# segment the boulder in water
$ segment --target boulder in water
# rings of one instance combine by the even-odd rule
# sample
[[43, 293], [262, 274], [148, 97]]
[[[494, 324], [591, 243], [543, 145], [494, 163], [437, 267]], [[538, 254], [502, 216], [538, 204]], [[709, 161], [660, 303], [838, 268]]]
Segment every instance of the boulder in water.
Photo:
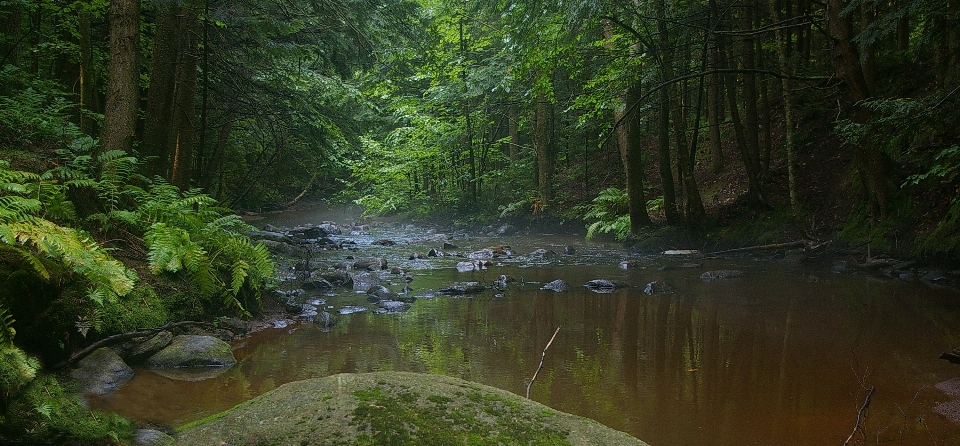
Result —
[[503, 390], [446, 376], [397, 372], [378, 372], [358, 374], [341, 374], [285, 384], [208, 420], [183, 429], [179, 434], [180, 444], [202, 445], [233, 444], [320, 444], [334, 438], [338, 444], [422, 444], [427, 439], [444, 438], [444, 444], [546, 444], [647, 446], [642, 441], [589, 419], [560, 412], [536, 402]]
[[458, 295], [478, 293], [484, 291], [485, 287], [478, 282], [456, 282], [439, 289], [437, 293], [449, 295]]
[[569, 287], [568, 283], [560, 279], [548, 283], [541, 287], [542, 290], [551, 290], [557, 292], [561, 292], [567, 290]]
[[181, 335], [175, 337], [167, 347], [153, 355], [147, 361], [147, 365], [153, 368], [211, 367], [229, 367], [237, 363], [229, 344], [212, 336], [194, 335]]
[[112, 393], [135, 376], [133, 370], [111, 349], [105, 347], [96, 350], [79, 362], [77, 368], [71, 371], [71, 377], [77, 380], [80, 388], [83, 393], [99, 395], [106, 395]]

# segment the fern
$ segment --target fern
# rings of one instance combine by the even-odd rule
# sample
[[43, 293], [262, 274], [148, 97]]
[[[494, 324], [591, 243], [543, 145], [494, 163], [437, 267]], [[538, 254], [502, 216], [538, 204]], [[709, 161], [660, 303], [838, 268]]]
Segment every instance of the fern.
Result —
[[14, 320], [11, 313], [6, 308], [0, 307], [0, 349], [10, 348], [14, 347], [13, 340], [17, 331], [13, 327]]

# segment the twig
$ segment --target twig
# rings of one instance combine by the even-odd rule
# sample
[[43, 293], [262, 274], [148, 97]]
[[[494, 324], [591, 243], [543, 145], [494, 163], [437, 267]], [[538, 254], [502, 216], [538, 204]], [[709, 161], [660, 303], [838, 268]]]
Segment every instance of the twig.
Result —
[[542, 352], [540, 363], [533, 376], [527, 384], [526, 391], [526, 398], [529, 399], [530, 397], [530, 390], [534, 381], [537, 377], [539, 373], [542, 368], [545, 357], [546, 352], [554, 340], [560, 329], [559, 325], [550, 340], [546, 345]]
[[861, 430], [861, 423], [863, 419], [864, 413], [870, 404], [871, 398], [875, 390], [875, 387], [871, 386], [865, 399], [863, 404], [859, 410], [857, 416], [857, 420], [852, 432], [844, 442], [842, 446], [847, 446], [858, 430]]

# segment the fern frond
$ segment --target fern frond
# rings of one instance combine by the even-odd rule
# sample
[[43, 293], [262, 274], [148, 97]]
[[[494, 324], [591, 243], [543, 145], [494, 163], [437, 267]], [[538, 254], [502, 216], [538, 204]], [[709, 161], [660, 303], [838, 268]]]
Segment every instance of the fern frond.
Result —
[[248, 277], [249, 264], [245, 261], [241, 259], [237, 259], [233, 264], [231, 270], [231, 286], [229, 290], [233, 295], [237, 295]]
[[0, 306], [0, 349], [7, 348], [11, 348], [14, 346], [13, 342], [16, 332], [16, 330], [12, 327], [15, 321], [8, 309]]

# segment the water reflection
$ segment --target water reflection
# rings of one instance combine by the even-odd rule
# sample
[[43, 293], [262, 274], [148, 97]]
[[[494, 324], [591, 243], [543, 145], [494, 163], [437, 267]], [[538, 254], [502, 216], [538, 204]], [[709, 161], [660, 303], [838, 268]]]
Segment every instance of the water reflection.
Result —
[[[418, 299], [407, 313], [388, 315], [361, 313], [340, 316], [340, 323], [327, 331], [308, 322], [263, 332], [237, 343], [238, 365], [217, 377], [199, 382], [177, 381], [143, 370], [114, 396], [96, 403], [102, 408], [116, 410], [136, 418], [176, 425], [220, 411], [290, 381], [345, 372], [397, 370], [451, 375], [524, 394], [526, 381], [536, 369], [543, 348], [558, 325], [561, 329], [532, 388], [531, 398], [558, 409], [592, 418], [656, 445], [839, 444], [849, 435], [868, 386], [876, 386], [864, 434], [871, 440], [902, 440], [907, 444], [959, 444], [958, 428], [930, 412], [935, 403], [948, 399], [932, 385], [960, 374], [960, 367], [936, 359], [940, 352], [960, 344], [960, 307], [957, 292], [918, 284], [853, 275], [808, 274], [793, 265], [708, 263], [705, 268], [746, 268], [745, 278], [710, 282], [699, 280], [700, 270], [659, 271], [654, 268], [624, 271], [613, 267], [542, 266], [528, 269], [509, 265], [492, 271], [525, 277], [526, 287], [511, 286], [498, 298], [492, 290], [471, 298]], [[598, 277], [627, 281], [638, 286], [598, 295], [578, 285]], [[429, 271], [421, 287], [465, 277], [449, 268]], [[642, 285], [654, 279], [671, 285], [672, 293], [647, 296]], [[567, 292], [539, 290], [539, 284], [561, 278], [573, 285]]]
[[[423, 235], [388, 227], [348, 238], [356, 242], [359, 252], [323, 252], [318, 262], [345, 262], [346, 256], [379, 257], [413, 272], [413, 294], [428, 292], [454, 281], [492, 281], [504, 273], [523, 280], [500, 291], [491, 290], [469, 298], [438, 297], [417, 300], [406, 313], [377, 315], [370, 311], [339, 315], [340, 322], [328, 330], [308, 322], [261, 332], [234, 345], [239, 364], [214, 378], [198, 382], [175, 381], [144, 369], [117, 393], [94, 404], [140, 419], [176, 426], [218, 412], [291, 381], [340, 373], [391, 370], [445, 374], [483, 383], [523, 395], [549, 338], [561, 326], [530, 393], [532, 398], [557, 409], [592, 418], [656, 445], [788, 445], [841, 444], [850, 434], [869, 385], [876, 388], [861, 439], [869, 443], [960, 445], [960, 428], [930, 411], [938, 403], [950, 399], [932, 385], [960, 374], [960, 367], [938, 360], [939, 353], [960, 345], [960, 292], [918, 283], [853, 274], [835, 275], [826, 267], [809, 271], [794, 263], [700, 260], [633, 258], [627, 271], [616, 267], [625, 255], [616, 247], [560, 235], [454, 239], [463, 253], [503, 243], [522, 255], [541, 247], [561, 254], [566, 246], [575, 246], [576, 256], [498, 258], [489, 270], [456, 272], [457, 257], [408, 260], [409, 254], [441, 245], [416, 241]], [[301, 299], [324, 299], [331, 313], [352, 306], [368, 306], [364, 294], [342, 289], [334, 292], [306, 293]], [[264, 222], [288, 226], [338, 218], [310, 212], [286, 213]], [[597, 278], [628, 282], [635, 286], [599, 295], [580, 285]], [[746, 272], [745, 277], [728, 280], [699, 280], [702, 271], [735, 268]], [[541, 286], [559, 278], [570, 284], [568, 291], [540, 290]], [[646, 283], [661, 282], [668, 293], [643, 294]], [[394, 247], [371, 246], [372, 241], [386, 238], [399, 242]], [[404, 283], [388, 277], [382, 283], [397, 292]], [[661, 271], [664, 264], [678, 267]]]

